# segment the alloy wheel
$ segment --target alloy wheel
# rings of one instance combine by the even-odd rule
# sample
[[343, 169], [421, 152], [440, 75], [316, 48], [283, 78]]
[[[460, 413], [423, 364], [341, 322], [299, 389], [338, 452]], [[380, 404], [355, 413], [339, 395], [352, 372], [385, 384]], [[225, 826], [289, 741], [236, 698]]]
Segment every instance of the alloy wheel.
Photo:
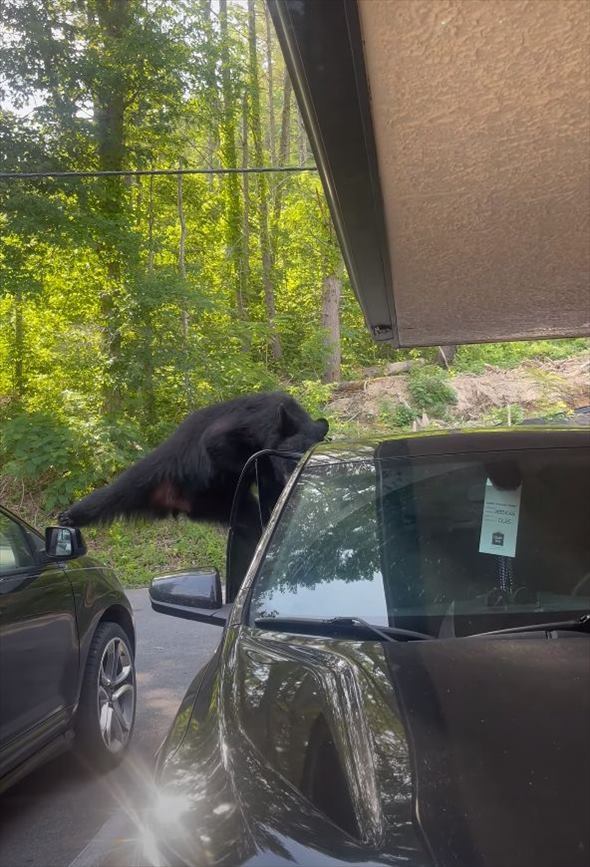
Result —
[[125, 642], [120, 637], [114, 637], [105, 645], [99, 668], [98, 691], [98, 712], [100, 733], [105, 746], [113, 754], [120, 752], [126, 745], [130, 737], [134, 718], [136, 695], [135, 675], [132, 654]]

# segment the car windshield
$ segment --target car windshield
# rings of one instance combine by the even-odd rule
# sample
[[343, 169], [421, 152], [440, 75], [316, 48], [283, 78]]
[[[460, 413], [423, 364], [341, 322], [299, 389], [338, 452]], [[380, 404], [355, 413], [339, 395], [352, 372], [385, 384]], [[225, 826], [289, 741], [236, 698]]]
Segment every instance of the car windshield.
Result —
[[590, 487], [590, 464], [586, 449], [524, 451], [407, 459], [377, 457], [312, 465], [303, 472], [284, 510], [261, 565], [251, 596], [250, 623], [261, 617], [333, 618], [355, 616], [377, 625], [410, 628], [438, 637], [467, 635], [493, 629], [581, 615], [590, 609], [590, 540], [587, 498]]

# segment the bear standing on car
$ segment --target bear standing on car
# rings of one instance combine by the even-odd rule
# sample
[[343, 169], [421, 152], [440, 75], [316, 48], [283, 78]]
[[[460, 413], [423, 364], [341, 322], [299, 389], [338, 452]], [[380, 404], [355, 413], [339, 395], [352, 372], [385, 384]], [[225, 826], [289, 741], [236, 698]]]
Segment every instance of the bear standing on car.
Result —
[[281, 391], [248, 396], [205, 408], [191, 414], [166, 441], [124, 472], [109, 485], [97, 490], [71, 506], [59, 516], [60, 523], [67, 526], [84, 526], [95, 523], [107, 523], [119, 517], [126, 518], [141, 516], [160, 518], [183, 513], [195, 521], [228, 522], [234, 493], [241, 473], [248, 459], [259, 450], [270, 449], [301, 453], [324, 438], [328, 430], [328, 422], [324, 419], [313, 420], [293, 398]]

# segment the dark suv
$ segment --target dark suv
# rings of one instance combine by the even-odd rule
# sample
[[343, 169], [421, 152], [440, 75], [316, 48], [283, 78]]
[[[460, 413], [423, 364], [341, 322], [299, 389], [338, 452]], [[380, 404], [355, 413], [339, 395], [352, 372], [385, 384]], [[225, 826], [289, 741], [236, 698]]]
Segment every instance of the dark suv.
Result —
[[79, 530], [64, 528], [48, 528], [45, 539], [34, 529], [5, 509], [0, 508], [0, 791], [75, 742], [97, 766], [107, 767], [120, 759], [128, 745], [134, 725], [136, 694], [134, 659], [135, 636], [131, 606], [115, 574], [86, 555], [86, 547]]

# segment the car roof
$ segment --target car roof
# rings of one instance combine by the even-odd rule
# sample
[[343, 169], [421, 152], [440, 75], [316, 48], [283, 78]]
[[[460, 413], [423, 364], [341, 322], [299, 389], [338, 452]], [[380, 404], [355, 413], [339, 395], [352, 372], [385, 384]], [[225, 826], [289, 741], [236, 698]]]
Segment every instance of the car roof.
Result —
[[374, 339], [403, 347], [590, 335], [588, 295], [590, 212], [590, 161], [586, 82], [588, 23], [586, 3], [513, 3], [507, 15], [505, 2], [468, 3], [456, 0], [441, 5], [427, 0], [393, 3], [388, 0], [267, 0], [324, 187], [350, 278]]
[[321, 442], [311, 450], [306, 463], [307, 467], [319, 464], [367, 459], [406, 458], [502, 451], [544, 449], [567, 449], [590, 448], [590, 434], [587, 428], [536, 427], [530, 428], [507, 428], [452, 430], [441, 430], [425, 432], [403, 433], [364, 440]]

